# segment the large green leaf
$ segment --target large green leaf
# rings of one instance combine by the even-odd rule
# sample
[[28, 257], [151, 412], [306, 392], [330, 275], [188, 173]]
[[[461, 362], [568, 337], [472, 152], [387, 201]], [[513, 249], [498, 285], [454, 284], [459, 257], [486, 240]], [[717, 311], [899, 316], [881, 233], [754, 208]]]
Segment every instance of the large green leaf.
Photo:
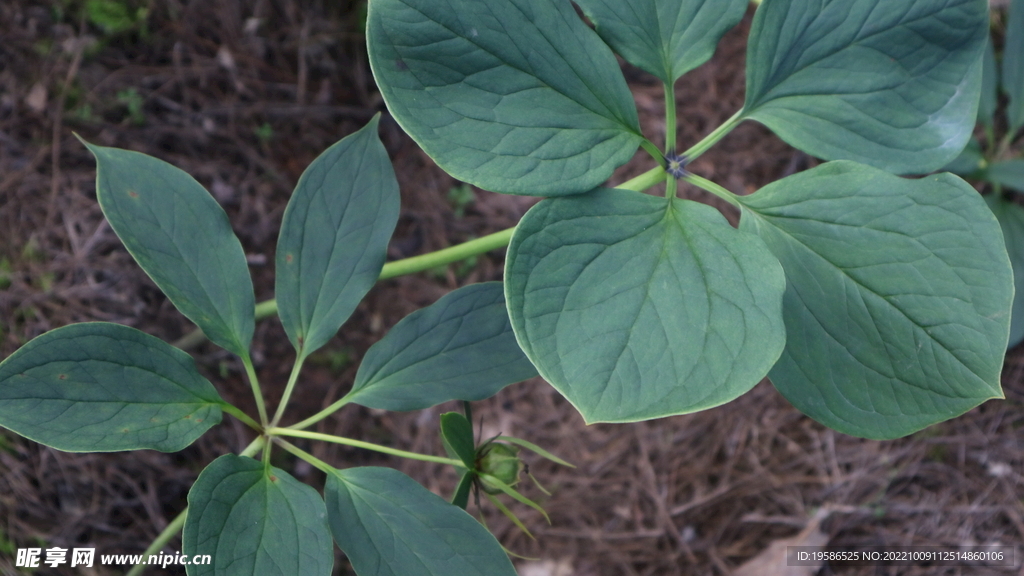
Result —
[[1024, 193], [1024, 160], [1020, 159], [1007, 160], [995, 162], [990, 165], [985, 173], [986, 178], [991, 181], [1020, 192]]
[[1024, 340], [1024, 207], [991, 194], [986, 198], [1001, 227], [1006, 247], [1013, 270], [1014, 283], [1016, 290], [1013, 299], [1008, 347], [1012, 347]]
[[224, 211], [208, 192], [188, 174], [161, 160], [136, 152], [86, 144], [97, 160], [97, 195], [101, 209], [112, 227], [136, 261], [182, 313], [200, 327], [211, 341], [241, 356], [247, 355], [254, 328], [254, 295], [245, 255]]
[[1007, 109], [1010, 124], [1011, 132], [1015, 132], [1024, 126], [1024, 0], [1012, 0], [1009, 9], [1009, 17], [1007, 23], [1002, 65], [1002, 85], [1009, 98]]
[[699, 66], [710, 59], [720, 38], [743, 18], [748, 0], [634, 0], [627, 2], [620, 0], [576, 0], [588, 17], [593, 21], [600, 36], [618, 53], [630, 63], [659, 77], [663, 82], [671, 83], [687, 72]]
[[212, 385], [197, 372], [193, 359], [187, 354], [156, 338], [129, 327], [106, 323], [82, 323], [55, 329], [32, 340], [0, 364], [0, 424], [32, 440], [57, 449], [72, 452], [101, 452], [148, 449], [170, 452], [181, 450], [221, 420], [221, 399]]
[[612, 52], [577, 16], [570, 2], [559, 0], [374, 0], [369, 3], [367, 29], [370, 62], [380, 90], [394, 118], [439, 165], [455, 177], [491, 191], [543, 196], [573, 194], [588, 191], [608, 178], [615, 168], [630, 160], [642, 140], [634, 101]]
[[957, 177], [945, 173], [911, 181], [853, 162], [839, 161], [783, 179], [745, 198], [741, 229], [759, 234], [785, 267], [788, 285], [784, 301], [787, 340], [785, 352], [770, 374], [771, 381], [797, 408], [820, 422], [847, 434], [878, 439], [899, 437], [960, 414], [990, 398], [1001, 397], [999, 377], [1008, 334], [1013, 287], [1010, 267], [997, 222], [978, 193]]
[[401, 321], [381, 340], [369, 349], [359, 368], [352, 391], [347, 396], [350, 401], [369, 407], [390, 410], [413, 410], [427, 408], [449, 400], [481, 400], [492, 396], [505, 386], [536, 376], [537, 372], [518, 346], [508, 318], [502, 284], [498, 281], [470, 285], [451, 292], [432, 305], [414, 312]]
[[190, 555], [211, 555], [212, 564], [191, 564], [187, 566], [188, 576], [329, 576], [332, 572], [334, 555], [324, 501], [316, 491], [278, 468], [265, 468], [263, 463], [249, 458], [230, 454], [219, 457], [200, 474], [188, 495], [188, 512], [182, 538], [183, 553]]
[[515, 576], [516, 572], [504, 551], [491, 534], [477, 521], [460, 508], [446, 502], [401, 472], [389, 468], [364, 467], [336, 471], [328, 475], [325, 491], [331, 530], [338, 545], [346, 553], [358, 576]]
[[386, 257], [387, 245], [397, 223], [400, 202], [398, 185], [389, 157], [377, 134], [379, 116], [375, 116], [367, 126], [328, 148], [304, 172], [285, 212], [276, 252], [276, 295], [279, 315], [289, 338], [300, 355], [305, 356], [324, 345], [348, 318], [363, 297], [376, 282]]
[[583, 196], [545, 200], [531, 209], [519, 224], [510, 244], [506, 266], [506, 297], [517, 340], [543, 376], [579, 410], [587, 422], [628, 422], [696, 411], [725, 403], [749, 390], [765, 376], [781, 352], [785, 339], [780, 307], [785, 280], [779, 263], [756, 236], [732, 228], [715, 208], [691, 201], [669, 200], [623, 190], [600, 189]]
[[745, 117], [761, 121], [794, 147], [821, 158], [857, 160], [895, 173], [922, 173], [936, 170], [956, 157], [971, 135], [976, 118], [988, 21], [986, 0], [773, 0], [764, 2], [755, 15], [748, 45]]

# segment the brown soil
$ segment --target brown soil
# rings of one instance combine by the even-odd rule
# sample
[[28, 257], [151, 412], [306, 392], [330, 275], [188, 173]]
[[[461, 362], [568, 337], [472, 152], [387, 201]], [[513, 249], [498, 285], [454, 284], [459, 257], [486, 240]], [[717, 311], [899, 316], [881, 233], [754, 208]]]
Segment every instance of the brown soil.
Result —
[[[174, 342], [192, 329], [131, 259], [103, 219], [95, 201], [93, 160], [73, 136], [156, 155], [192, 173], [225, 206], [252, 264], [257, 300], [272, 298], [275, 235], [289, 194], [302, 169], [328, 145], [359, 128], [383, 106], [366, 63], [357, 1], [237, 0], [225, 1], [125, 0], [124, 5], [151, 7], [145, 26], [118, 33], [105, 31], [85, 19], [81, 0], [6, 0], [0, 11], [0, 358], [47, 330], [88, 319], [119, 322]], [[570, 470], [531, 458], [530, 470], [554, 495], [523, 488], [549, 510], [551, 525], [527, 508], [513, 507], [539, 539], [531, 541], [485, 503], [487, 522], [508, 549], [542, 561], [518, 561], [522, 574], [623, 575], [731, 574], [774, 542], [797, 535], [816, 517], [819, 534], [832, 546], [1018, 544], [1024, 539], [1024, 455], [1018, 430], [1024, 423], [1024, 357], [1012, 353], [1005, 369], [1006, 400], [989, 402], [962, 417], [894, 442], [865, 441], [830, 431], [799, 414], [765, 381], [734, 403], [705, 412], [639, 424], [588, 426], [556, 392], [539, 379], [511, 387], [475, 407], [487, 430], [526, 438], [577, 464]], [[249, 430], [228, 416], [224, 422], [182, 453], [70, 454], [49, 450], [0, 429], [0, 574], [14, 574], [14, 549], [27, 546], [95, 547], [99, 553], [138, 553], [184, 507], [187, 491], [200, 469], [221, 453], [240, 450], [252, 439]], [[435, 167], [385, 114], [381, 132], [399, 177], [404, 208], [388, 254], [393, 259], [419, 254], [510, 227], [534, 200], [477, 191], [459, 215], [448, 193], [459, 184]], [[309, 415], [345, 392], [364, 351], [402, 317], [464, 283], [501, 279], [501, 251], [464, 266], [381, 282], [306, 372], [292, 417]], [[742, 105], [744, 49], [748, 20], [725, 38], [712, 62], [686, 76], [678, 85], [680, 143], [693, 143]], [[816, 162], [747, 122], [690, 167], [734, 191], [747, 192]], [[352, 407], [319, 425], [318, 430], [438, 454], [437, 417], [453, 405], [404, 415]], [[307, 444], [316, 456], [340, 467], [368, 464], [396, 466], [441, 495], [449, 495], [456, 479], [442, 467], [322, 444]], [[278, 321], [266, 320], [257, 327], [253, 355], [274, 407], [293, 355]], [[226, 399], [253, 414], [253, 402], [236, 359], [208, 344], [192, 352]], [[660, 86], [642, 72], [626, 67], [646, 133], [659, 144], [663, 99]], [[818, 574], [1024, 574], [1019, 558], [1016, 568], [822, 568]], [[281, 455], [277, 464], [318, 487], [324, 481], [315, 469]], [[640, 155], [612, 178], [620, 182], [654, 165]], [[35, 574], [115, 574], [110, 568], [66, 569]], [[688, 197], [711, 202], [701, 191], [686, 189]], [[350, 573], [339, 551], [338, 575]], [[174, 539], [165, 550], [181, 550]]]

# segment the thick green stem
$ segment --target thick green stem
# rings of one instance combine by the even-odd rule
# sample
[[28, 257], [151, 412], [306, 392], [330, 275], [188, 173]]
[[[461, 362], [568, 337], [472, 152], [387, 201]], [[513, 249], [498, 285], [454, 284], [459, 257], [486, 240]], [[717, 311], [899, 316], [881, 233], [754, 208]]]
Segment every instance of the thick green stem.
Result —
[[276, 427], [284, 413], [294, 388], [306, 356], [305, 352], [300, 352], [294, 364], [283, 394], [274, 416], [270, 424], [271, 427]]
[[[150, 556], [158, 554], [161, 549], [175, 536], [180, 532], [184, 525], [187, 515], [187, 507], [168, 524], [152, 542], [142, 554], [144, 561]], [[240, 454], [242, 456], [250, 456], [256, 453], [264, 444], [264, 437], [261, 436], [252, 441]], [[149, 567], [145, 564], [137, 564], [124, 575], [127, 576], [140, 576]]]
[[252, 361], [248, 352], [241, 358], [251, 387], [254, 395], [255, 401], [260, 418], [260, 422], [264, 428], [268, 426], [268, 417], [262, 394]]
[[646, 139], [641, 142], [641, 147], [651, 155], [654, 160], [660, 164], [662, 164], [665, 162], [665, 158], [661, 151], [653, 143]]
[[395, 456], [422, 461], [453, 465], [454, 466], [464, 468], [464, 464], [458, 460], [404, 451], [348, 438], [313, 432], [309, 432], [287, 428], [268, 428], [267, 434], [273, 436], [287, 436], [331, 442], [379, 452]]
[[249, 426], [258, 432], [263, 433], [263, 427], [241, 410], [233, 405], [225, 402], [220, 405], [222, 410], [222, 411], [230, 414], [245, 424]]
[[617, 188], [631, 190], [639, 192], [665, 181], [667, 176], [663, 166], [659, 166], [614, 187]]
[[665, 130], [666, 134], [665, 145], [667, 155], [674, 155], [676, 148], [676, 135], [677, 131], [676, 110], [676, 105], [673, 82], [666, 82], [664, 85], [665, 98], [666, 118]]
[[719, 185], [713, 182], [696, 175], [690, 174], [684, 178], [684, 180], [717, 196], [739, 208], [743, 207], [742, 206], [736, 195]]
[[745, 111], [741, 109], [724, 123], [703, 139], [682, 154], [688, 161], [692, 161], [704, 153], [720, 140], [739, 124], [743, 120], [742, 116]]
[[[416, 273], [463, 260], [476, 255], [507, 246], [514, 231], [514, 227], [431, 253], [389, 262], [384, 265], [377, 280], [384, 280], [399, 276]], [[664, 169], [660, 166], [617, 186], [619, 188], [641, 191], [662, 182], [665, 178]], [[207, 338], [198, 328], [172, 344], [182, 350], [187, 350], [204, 342]], [[276, 315], [278, 310], [276, 300], [269, 300], [256, 304], [255, 309], [255, 319], [260, 320]]]

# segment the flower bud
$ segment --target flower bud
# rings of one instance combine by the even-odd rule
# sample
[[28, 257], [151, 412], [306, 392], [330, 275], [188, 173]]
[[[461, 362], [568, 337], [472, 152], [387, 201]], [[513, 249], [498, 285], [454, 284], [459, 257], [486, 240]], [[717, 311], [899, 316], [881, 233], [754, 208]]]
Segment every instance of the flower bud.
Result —
[[[492, 476], [508, 486], [515, 486], [519, 480], [519, 475], [523, 468], [523, 464], [519, 458], [519, 448], [504, 443], [492, 442], [482, 447], [478, 456], [477, 466], [480, 473]], [[503, 492], [500, 488], [493, 484], [485, 477], [480, 477], [481, 489], [490, 494], [497, 494]]]

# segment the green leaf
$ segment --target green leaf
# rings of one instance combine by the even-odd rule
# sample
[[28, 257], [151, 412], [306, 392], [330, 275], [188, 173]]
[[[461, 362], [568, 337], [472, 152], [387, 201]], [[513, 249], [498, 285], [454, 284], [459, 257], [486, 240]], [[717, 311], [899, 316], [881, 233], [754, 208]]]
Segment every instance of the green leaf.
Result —
[[154, 337], [121, 325], [97, 322], [76, 324], [52, 330], [32, 340], [0, 364], [0, 425], [39, 443], [67, 452], [106, 452], [145, 449], [173, 452], [183, 449], [221, 420], [221, 399], [212, 385], [197, 372], [193, 359], [187, 354]]
[[1010, 4], [1009, 15], [1007, 22], [1002, 64], [1002, 82], [1004, 90], [1009, 98], [1007, 109], [1011, 129], [1010, 133], [1016, 133], [1024, 124], [1024, 0], [1012, 0]]
[[385, 261], [387, 246], [397, 222], [399, 211], [399, 188], [389, 157], [378, 136], [379, 114], [365, 127], [328, 148], [303, 173], [285, 212], [276, 254], [276, 293], [279, 315], [289, 338], [300, 355], [305, 356], [323, 346], [349, 317], [362, 298], [376, 282]]
[[857, 160], [895, 173], [921, 173], [933, 171], [951, 161], [965, 145], [972, 132], [976, 118], [982, 69], [981, 61], [989, 26], [986, 0], [774, 0], [763, 4], [756, 12], [748, 44], [745, 116], [763, 123], [790, 144], [810, 154], [827, 159]]
[[511, 320], [520, 345], [544, 377], [578, 409], [587, 422], [627, 422], [691, 412], [717, 406], [745, 393], [764, 377], [781, 352], [785, 339], [781, 315], [781, 297], [786, 284], [780, 265], [756, 236], [733, 229], [715, 208], [690, 201], [664, 199], [624, 190], [600, 189], [583, 196], [544, 200], [531, 209], [519, 224], [510, 244], [506, 266], [506, 294]]
[[997, 98], [999, 79], [999, 75], [992, 43], [991, 36], [987, 42], [983, 60], [982, 86], [978, 114], [978, 121], [991, 128], [993, 124], [995, 111], [997, 106]]
[[475, 476], [475, 472], [467, 470], [463, 475], [452, 498], [452, 504], [464, 510], [465, 510], [468, 504], [468, 500]]
[[331, 530], [337, 543], [349, 558], [357, 574], [364, 576], [515, 576], [516, 572], [500, 545], [484, 527], [463, 510], [444, 501], [401, 472], [390, 468], [363, 467], [336, 471], [328, 475], [325, 491]]
[[575, 468], [575, 466], [532, 443], [519, 438], [506, 436], [499, 436], [494, 440], [506, 442], [520, 446], [529, 450], [548, 460], [558, 464], [572, 468]]
[[985, 159], [980, 145], [977, 140], [971, 139], [966, 146], [954, 160], [942, 168], [940, 171], [947, 171], [965, 177], [972, 177], [979, 174], [983, 169], [985, 163]]
[[985, 197], [1001, 227], [1005, 244], [1013, 271], [1014, 284], [1016, 288], [1013, 300], [1011, 312], [1010, 334], [1007, 348], [1013, 347], [1024, 340], [1024, 207], [1012, 202], [1007, 201], [994, 195]]
[[214, 562], [208, 565], [192, 564], [187, 566], [188, 576], [293, 576], [297, 575], [328, 576], [332, 573], [334, 554], [327, 522], [328, 513], [324, 502], [316, 491], [278, 468], [265, 468], [261, 462], [245, 457], [230, 454], [219, 457], [200, 474], [188, 495], [188, 512], [182, 538], [183, 551], [188, 555], [209, 554]]
[[656, 76], [666, 83], [672, 83], [684, 74], [710, 59], [720, 38], [743, 19], [748, 0], [633, 0], [627, 3], [620, 0], [576, 0], [587, 16], [594, 23], [601, 38], [630, 63]]
[[442, 441], [446, 451], [452, 458], [457, 458], [463, 462], [468, 470], [475, 470], [476, 451], [471, 423], [461, 413], [449, 412], [441, 416], [440, 422]]
[[1008, 331], [1013, 290], [1011, 271], [997, 224], [977, 192], [954, 175], [940, 174], [912, 181], [852, 162], [839, 161], [780, 180], [745, 198], [741, 228], [759, 234], [785, 267], [788, 285], [784, 300], [787, 340], [785, 352], [769, 376], [783, 395], [805, 414], [843, 433], [875, 439], [896, 438], [956, 416], [989, 399], [1001, 397], [999, 378]]
[[97, 195], [100, 206], [110, 225], [139, 265], [168, 297], [178, 310], [196, 324], [211, 341], [240, 356], [247, 355], [254, 329], [254, 295], [245, 255], [224, 211], [208, 192], [188, 174], [161, 160], [136, 152], [92, 145], [82, 141], [97, 159]]
[[492, 396], [505, 386], [537, 376], [537, 371], [519, 348], [508, 318], [502, 284], [498, 281], [469, 285], [449, 293], [430, 306], [412, 313], [401, 321], [382, 339], [369, 349], [359, 368], [352, 391], [347, 396], [350, 401], [373, 408], [401, 411], [423, 409], [451, 400], [481, 400]]
[[406, 132], [445, 170], [458, 179], [492, 191], [541, 196], [574, 194], [593, 189], [633, 156], [642, 140], [635, 103], [611, 51], [580, 19], [569, 2], [546, 0], [375, 0], [369, 4], [367, 28], [369, 57], [375, 78], [391, 113]]
[[1006, 187], [1024, 193], [1024, 160], [1020, 159], [1014, 159], [1003, 161], [995, 162], [990, 165], [986, 172], [987, 179]]

